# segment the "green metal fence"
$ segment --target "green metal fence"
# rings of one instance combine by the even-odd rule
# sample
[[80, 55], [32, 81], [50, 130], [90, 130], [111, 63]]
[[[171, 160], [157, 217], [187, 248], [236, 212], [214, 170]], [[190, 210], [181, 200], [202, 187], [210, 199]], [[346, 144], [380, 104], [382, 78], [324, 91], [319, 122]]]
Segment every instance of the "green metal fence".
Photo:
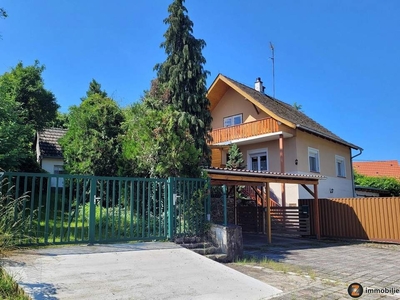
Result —
[[209, 220], [210, 200], [207, 190], [209, 186], [209, 181], [203, 179], [181, 178], [158, 179], [113, 177], [103, 177], [76, 175], [24, 173], [4, 173], [0, 175], [1, 183], [1, 195], [9, 195], [0, 199], [4, 202], [10, 199], [20, 199], [14, 203], [13, 215], [9, 221], [11, 227], [13, 222], [22, 221], [24, 225], [19, 238], [19, 244], [40, 244], [95, 243], [123, 241], [172, 239], [176, 236], [187, 236], [202, 235], [204, 228], [204, 224]]

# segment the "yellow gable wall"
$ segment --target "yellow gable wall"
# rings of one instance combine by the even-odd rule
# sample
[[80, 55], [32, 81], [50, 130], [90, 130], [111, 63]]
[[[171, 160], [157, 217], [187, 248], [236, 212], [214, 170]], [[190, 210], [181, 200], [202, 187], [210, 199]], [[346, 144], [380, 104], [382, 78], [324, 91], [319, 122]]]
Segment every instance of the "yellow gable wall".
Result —
[[298, 168], [299, 172], [309, 172], [308, 151], [308, 147], [320, 150], [319, 151], [320, 174], [326, 176], [336, 177], [336, 170], [335, 155], [341, 156], [345, 158], [346, 172], [346, 178], [351, 179], [350, 152], [349, 147], [336, 143], [330, 141], [302, 131], [297, 130], [296, 141], [297, 150]]
[[232, 89], [230, 87], [218, 104], [212, 112], [213, 121], [212, 124], [213, 129], [223, 128], [223, 121], [224, 117], [226, 117], [239, 114], [243, 114], [243, 122], [250, 122], [255, 120], [262, 119], [269, 116], [258, 108], [259, 113], [258, 115], [252, 103], [247, 100], [242, 96]]

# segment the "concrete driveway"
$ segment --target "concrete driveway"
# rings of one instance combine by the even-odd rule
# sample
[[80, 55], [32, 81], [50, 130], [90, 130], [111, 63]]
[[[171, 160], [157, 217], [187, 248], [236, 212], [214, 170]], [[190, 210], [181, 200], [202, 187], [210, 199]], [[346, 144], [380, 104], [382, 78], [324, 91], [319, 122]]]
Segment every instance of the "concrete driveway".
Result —
[[172, 243], [150, 242], [152, 243], [120, 244], [87, 246], [81, 245], [36, 249], [21, 251], [3, 261], [3, 266], [7, 272], [13, 275], [23, 289], [34, 299], [189, 299], [267, 299], [282, 292], [269, 285]]

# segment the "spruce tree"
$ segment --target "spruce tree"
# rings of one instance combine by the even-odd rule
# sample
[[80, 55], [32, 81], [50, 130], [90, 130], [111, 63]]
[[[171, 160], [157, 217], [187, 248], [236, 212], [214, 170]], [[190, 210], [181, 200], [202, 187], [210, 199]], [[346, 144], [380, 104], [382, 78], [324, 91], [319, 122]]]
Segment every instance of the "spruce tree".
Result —
[[207, 143], [211, 138], [210, 136], [212, 117], [209, 109], [210, 103], [206, 96], [206, 80], [209, 72], [204, 69], [204, 65], [206, 61], [202, 54], [202, 50], [206, 44], [204, 40], [200, 39], [196, 39], [193, 35], [193, 22], [189, 19], [187, 10], [183, 4], [185, 0], [174, 0], [168, 9], [169, 15], [163, 22], [169, 26], [164, 35], [165, 40], [161, 45], [167, 55], [166, 60], [161, 64], [156, 64], [157, 75], [159, 84], [165, 85], [168, 90], [169, 101], [176, 110], [182, 112], [185, 119], [184, 121], [189, 123], [189, 130], [194, 140], [196, 148], [200, 150], [204, 159], [203, 163], [209, 164], [210, 160], [210, 150]]
[[234, 144], [229, 148], [228, 155], [229, 157], [227, 162], [226, 164], [227, 168], [236, 169], [242, 169], [244, 168], [244, 164], [243, 155], [238, 146], [236, 145], [238, 144]]

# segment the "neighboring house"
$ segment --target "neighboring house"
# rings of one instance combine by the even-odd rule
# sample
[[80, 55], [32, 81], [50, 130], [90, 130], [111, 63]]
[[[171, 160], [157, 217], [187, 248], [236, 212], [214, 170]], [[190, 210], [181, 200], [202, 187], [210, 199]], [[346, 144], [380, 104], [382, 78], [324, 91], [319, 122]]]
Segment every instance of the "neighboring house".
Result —
[[355, 185], [357, 186], [355, 186], [356, 197], [360, 198], [367, 197], [390, 197], [390, 193], [386, 190], [372, 187]]
[[391, 177], [400, 180], [400, 168], [399, 164], [397, 160], [390, 160], [386, 161], [361, 161], [353, 162], [353, 167], [355, 171], [359, 174], [372, 177]]
[[[37, 133], [36, 138], [36, 148], [37, 160], [41, 167], [43, 169], [52, 174], [62, 174], [64, 169], [63, 168], [63, 157], [61, 147], [58, 142], [61, 137], [65, 135], [66, 131], [65, 129], [57, 128], [50, 128]], [[52, 178], [51, 186], [56, 188], [57, 184], [57, 178]], [[59, 179], [58, 184], [61, 188], [63, 183], [62, 179]]]
[[[352, 168], [352, 149], [362, 151], [359, 147], [342, 139], [290, 105], [266, 95], [260, 77], [255, 84], [255, 88], [251, 88], [219, 73], [206, 94], [211, 104], [210, 108], [213, 119], [212, 126], [212, 167], [224, 167], [227, 159], [227, 153], [230, 144], [236, 143], [242, 152], [248, 170], [266, 170], [274, 172], [282, 172], [298, 174], [317, 174], [325, 176], [327, 180], [320, 180], [318, 194], [320, 198], [354, 197], [354, 184]], [[278, 202], [284, 205], [297, 205], [299, 198], [311, 198], [310, 194], [301, 185], [276, 183], [271, 185], [271, 190], [277, 197]]]

